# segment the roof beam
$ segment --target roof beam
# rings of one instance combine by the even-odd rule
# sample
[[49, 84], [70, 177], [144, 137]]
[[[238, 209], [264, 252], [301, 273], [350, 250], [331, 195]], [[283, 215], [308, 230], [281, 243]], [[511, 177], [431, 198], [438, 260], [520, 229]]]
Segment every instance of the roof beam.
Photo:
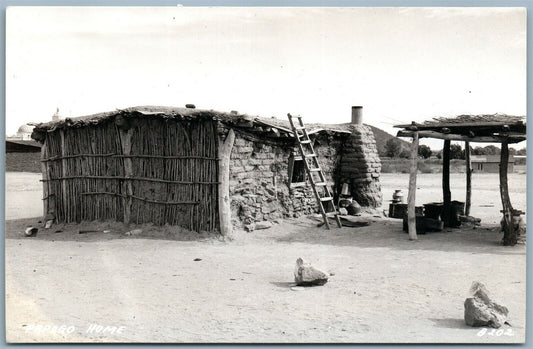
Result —
[[[425, 130], [423, 131], [417, 131], [419, 138], [432, 138], [455, 141], [464, 141], [486, 143], [499, 143], [503, 142], [506, 137], [509, 143], [517, 143], [526, 139], [526, 136], [509, 136], [505, 137], [497, 136], [484, 136], [470, 137], [465, 135], [455, 134], [452, 133], [448, 134], [441, 133], [434, 131]], [[409, 131], [401, 130], [397, 132], [397, 137], [409, 137], [413, 138], [415, 131]]]
[[460, 127], [472, 127], [503, 126], [507, 125], [511, 127], [512, 126], [524, 126], [524, 121], [494, 121], [492, 122], [467, 122], [461, 123], [457, 122], [455, 123], [448, 123], [444, 122], [440, 123], [434, 122], [436, 123], [424, 124], [414, 123], [410, 124], [394, 125], [394, 127], [398, 128], [402, 128], [417, 127], [418, 129], [435, 128], [447, 127], [451, 128]]

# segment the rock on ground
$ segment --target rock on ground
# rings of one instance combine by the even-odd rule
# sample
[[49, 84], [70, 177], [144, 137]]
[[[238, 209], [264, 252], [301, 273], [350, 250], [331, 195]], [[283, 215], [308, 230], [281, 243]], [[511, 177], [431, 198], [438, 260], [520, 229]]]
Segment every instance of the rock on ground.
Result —
[[271, 228], [273, 225], [271, 222], [267, 221], [263, 221], [255, 223], [255, 228], [256, 230], [265, 229]]
[[324, 285], [328, 280], [328, 274], [311, 266], [309, 263], [305, 263], [301, 258], [298, 258], [296, 262], [294, 273], [295, 281], [298, 286], [305, 286]]
[[464, 305], [465, 311], [464, 315], [465, 321], [468, 326], [477, 327], [486, 326], [496, 328], [501, 327], [507, 320], [509, 310], [505, 307], [493, 302], [490, 298], [486, 288], [482, 283], [474, 282], [471, 288], [472, 297], [465, 300]]

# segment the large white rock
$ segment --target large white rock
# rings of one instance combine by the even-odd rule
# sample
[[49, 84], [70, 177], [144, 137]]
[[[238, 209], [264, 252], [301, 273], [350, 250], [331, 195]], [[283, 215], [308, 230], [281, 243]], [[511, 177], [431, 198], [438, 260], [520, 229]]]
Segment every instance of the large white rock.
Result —
[[324, 285], [328, 280], [329, 275], [326, 273], [313, 267], [309, 263], [305, 263], [301, 258], [298, 258], [296, 262], [294, 273], [295, 281], [298, 286], [303, 286]]
[[496, 328], [500, 327], [507, 321], [509, 310], [504, 306], [502, 306], [492, 301], [489, 296], [488, 291], [482, 283], [478, 282], [473, 282], [471, 289], [472, 297], [466, 299], [464, 303], [465, 312], [464, 315], [465, 321], [468, 326], [477, 327], [486, 326]]

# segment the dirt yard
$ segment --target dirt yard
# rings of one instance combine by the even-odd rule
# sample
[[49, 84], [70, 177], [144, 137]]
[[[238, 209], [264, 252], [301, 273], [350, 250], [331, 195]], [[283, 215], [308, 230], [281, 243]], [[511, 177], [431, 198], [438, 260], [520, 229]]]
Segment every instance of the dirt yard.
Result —
[[[497, 225], [499, 213], [497, 176], [474, 180], [472, 215], [482, 218], [482, 226], [421, 235], [416, 242], [409, 242], [399, 220], [366, 216], [360, 218], [372, 221], [368, 227], [325, 230], [316, 226], [316, 221], [306, 218], [284, 221], [271, 228], [250, 233], [238, 232], [230, 242], [213, 236], [177, 233], [173, 229], [146, 227], [141, 235], [126, 236], [123, 225], [101, 223], [59, 226], [39, 231], [36, 237], [22, 237], [26, 225], [37, 224], [39, 218], [22, 218], [42, 212], [38, 179], [25, 174], [21, 186], [18, 174], [7, 174], [6, 179], [6, 329], [8, 342], [36, 342], [51, 341], [74, 342], [112, 341], [125, 342], [396, 342], [519, 343], [525, 340], [526, 267], [526, 246], [503, 247]], [[466, 327], [463, 318], [463, 303], [473, 280], [484, 282], [495, 300], [509, 308], [511, 327], [495, 332]], [[327, 285], [297, 291], [291, 290], [294, 264], [298, 256], [332, 274]], [[419, 180], [418, 203], [440, 200], [440, 175], [420, 175]], [[392, 198], [393, 189], [407, 188], [408, 175], [382, 175], [384, 201]], [[513, 177], [510, 184], [514, 207], [525, 210], [525, 175]], [[464, 195], [460, 180], [452, 175], [452, 197], [460, 200]], [[80, 230], [110, 230], [79, 235]], [[35, 192], [30, 200], [19, 192]]]

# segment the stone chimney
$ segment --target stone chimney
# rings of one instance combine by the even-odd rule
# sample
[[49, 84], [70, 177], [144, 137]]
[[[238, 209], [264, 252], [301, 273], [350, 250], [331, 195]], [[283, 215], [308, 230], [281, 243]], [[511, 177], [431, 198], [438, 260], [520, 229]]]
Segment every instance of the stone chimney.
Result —
[[351, 122], [352, 124], [361, 125], [362, 123], [363, 116], [362, 111], [363, 107], [361, 106], [352, 106], [352, 118]]
[[350, 194], [361, 206], [365, 207], [376, 208], [382, 206], [382, 199], [381, 186], [379, 180], [381, 169], [381, 164], [374, 136], [371, 127], [362, 124], [362, 106], [352, 106], [352, 118], [350, 127], [351, 133], [344, 142], [342, 158], [340, 162], [339, 185], [339, 189], [345, 183], [349, 185], [350, 190]]

